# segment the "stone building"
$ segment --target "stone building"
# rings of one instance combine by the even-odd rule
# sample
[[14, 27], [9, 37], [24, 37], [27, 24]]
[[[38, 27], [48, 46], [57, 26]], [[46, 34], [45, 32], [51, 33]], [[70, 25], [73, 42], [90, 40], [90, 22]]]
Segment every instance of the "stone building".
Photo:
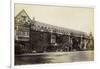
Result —
[[[82, 50], [79, 48], [81, 48], [79, 44], [81, 43], [81, 39], [85, 39], [87, 38], [87, 34], [83, 32], [79, 31], [73, 30], [66, 28], [55, 26], [48, 24], [40, 22], [35, 20], [35, 18], [31, 19], [30, 18], [26, 12], [25, 10], [22, 10], [19, 14], [15, 16], [15, 53], [24, 53], [25, 51], [25, 53], [29, 52], [27, 53], [38, 52], [47, 52], [56, 51], [54, 52], [59, 51], [72, 51], [73, 49], [78, 50]], [[74, 45], [72, 44], [75, 43]], [[82, 36], [84, 37], [81, 37]], [[76, 42], [73, 42], [74, 41]]]

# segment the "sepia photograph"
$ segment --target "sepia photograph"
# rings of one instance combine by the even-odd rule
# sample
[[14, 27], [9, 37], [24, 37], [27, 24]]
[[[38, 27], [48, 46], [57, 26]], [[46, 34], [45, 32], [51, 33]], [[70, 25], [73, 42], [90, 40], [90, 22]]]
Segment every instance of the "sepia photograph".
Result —
[[94, 8], [87, 7], [83, 7], [65, 6], [47, 5], [31, 4], [15, 3], [14, 6], [14, 65], [26, 65], [41, 64], [45, 64], [62, 63], [66, 63], [79, 62], [94, 61]]

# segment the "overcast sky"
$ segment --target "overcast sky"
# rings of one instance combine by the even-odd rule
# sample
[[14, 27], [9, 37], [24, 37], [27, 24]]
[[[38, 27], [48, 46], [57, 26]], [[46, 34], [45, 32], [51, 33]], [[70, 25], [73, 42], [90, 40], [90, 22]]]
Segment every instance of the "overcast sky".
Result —
[[35, 20], [49, 24], [53, 25], [67, 28], [76, 30], [81, 31], [88, 33], [91, 32], [93, 33], [94, 30], [93, 29], [94, 17], [93, 19], [94, 15], [94, 11], [93, 8], [89, 8], [73, 7], [65, 7], [49, 6], [45, 6], [41, 5], [43, 6], [37, 5], [31, 5], [19, 4], [15, 4], [15, 17], [22, 9], [26, 9], [25, 10], [31, 19], [34, 17], [35, 17]]

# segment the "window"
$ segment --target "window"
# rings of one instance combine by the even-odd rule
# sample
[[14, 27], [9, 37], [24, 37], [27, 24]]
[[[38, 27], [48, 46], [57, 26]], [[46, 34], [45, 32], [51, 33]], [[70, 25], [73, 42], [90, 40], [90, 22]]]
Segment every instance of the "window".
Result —
[[51, 35], [51, 43], [56, 43], [56, 36], [55, 35]]

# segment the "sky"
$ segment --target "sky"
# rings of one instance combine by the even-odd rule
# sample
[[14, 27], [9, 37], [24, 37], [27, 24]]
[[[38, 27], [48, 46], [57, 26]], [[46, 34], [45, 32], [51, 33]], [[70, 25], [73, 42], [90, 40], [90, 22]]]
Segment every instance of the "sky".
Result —
[[36, 5], [32, 4], [34, 5], [30, 4], [31, 5], [27, 4], [15, 4], [15, 16], [22, 10], [24, 9], [32, 20], [34, 16], [35, 18], [35, 20], [41, 22], [42, 22], [53, 25], [57, 26], [71, 29], [80, 31], [88, 33], [92, 32], [94, 35], [94, 9], [92, 8], [81, 7], [77, 7], [61, 6], [54, 6], [40, 5]]

